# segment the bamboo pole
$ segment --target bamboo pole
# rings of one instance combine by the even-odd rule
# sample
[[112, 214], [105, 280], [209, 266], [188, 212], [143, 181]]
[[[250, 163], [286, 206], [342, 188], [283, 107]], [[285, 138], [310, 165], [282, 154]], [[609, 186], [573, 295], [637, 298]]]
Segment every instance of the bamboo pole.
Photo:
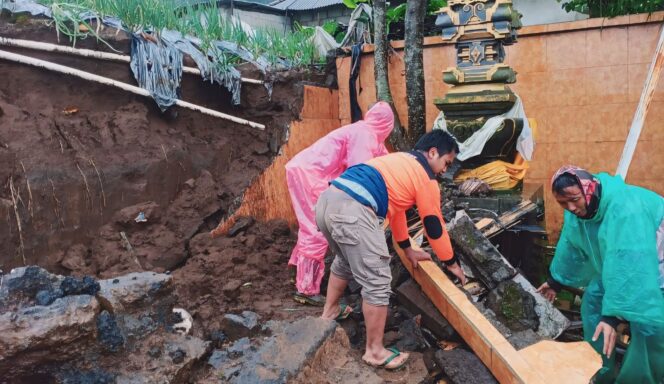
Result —
[[[2, 59], [32, 66], [56, 72], [74, 76], [90, 81], [119, 88], [132, 93], [143, 96], [151, 97], [150, 93], [145, 89], [98, 75], [42, 60], [22, 55], [0, 50], [0, 59]], [[264, 125], [220, 112], [177, 99], [176, 105], [203, 113], [209, 115], [234, 122], [239, 124], [246, 125], [262, 130], [266, 129]]]
[[[19, 39], [13, 39], [0, 36], [0, 45], [5, 46], [30, 49], [48, 52], [53, 52], [71, 54], [84, 57], [105, 60], [128, 63], [131, 61], [131, 56], [86, 49], [76, 48], [55, 44]], [[201, 72], [198, 68], [183, 66], [183, 72], [186, 73], [200, 76]], [[265, 84], [261, 80], [245, 78], [241, 78], [242, 83], [259, 84]]]
[[634, 116], [628, 136], [615, 174], [620, 176], [625, 180], [637, 145], [654, 92], [664, 64], [664, 27], [662, 27], [657, 47], [652, 61], [649, 70], [636, 112]]

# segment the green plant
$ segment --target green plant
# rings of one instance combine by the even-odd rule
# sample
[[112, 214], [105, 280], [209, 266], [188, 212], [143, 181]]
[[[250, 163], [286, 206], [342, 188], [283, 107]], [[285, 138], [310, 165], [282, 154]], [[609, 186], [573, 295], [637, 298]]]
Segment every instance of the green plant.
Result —
[[569, 13], [573, 11], [588, 14], [592, 17], [612, 17], [629, 14], [642, 13], [650, 13], [664, 8], [664, 0], [556, 0], [562, 3], [562, 8]]

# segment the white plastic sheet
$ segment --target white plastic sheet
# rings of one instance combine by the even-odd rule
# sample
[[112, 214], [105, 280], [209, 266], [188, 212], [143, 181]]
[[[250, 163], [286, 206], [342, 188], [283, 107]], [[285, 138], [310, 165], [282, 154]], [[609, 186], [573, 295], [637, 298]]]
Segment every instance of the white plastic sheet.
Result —
[[[498, 130], [505, 119], [514, 119], [519, 118], [523, 120], [523, 128], [520, 135], [517, 140], [516, 149], [526, 161], [531, 161], [535, 144], [531, 128], [527, 119], [521, 98], [517, 94], [515, 103], [511, 109], [503, 114], [491, 118], [486, 121], [482, 128], [477, 131], [469, 138], [462, 143], [459, 143], [460, 152], [457, 157], [461, 162], [478, 155], [481, 153], [486, 143], [495, 133]], [[447, 130], [444, 113], [440, 112], [433, 125], [433, 129], [440, 129]]]

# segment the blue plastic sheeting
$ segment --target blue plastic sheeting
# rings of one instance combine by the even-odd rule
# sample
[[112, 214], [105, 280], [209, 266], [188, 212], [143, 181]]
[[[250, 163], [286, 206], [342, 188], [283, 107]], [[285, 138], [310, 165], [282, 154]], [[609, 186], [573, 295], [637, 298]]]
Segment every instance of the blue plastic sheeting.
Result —
[[176, 47], [165, 42], [161, 42], [155, 43], [146, 39], [140, 34], [133, 34], [131, 42], [131, 59], [130, 66], [139, 86], [149, 91], [155, 101], [163, 112], [171, 106], [175, 104], [180, 95], [180, 86], [182, 75], [182, 65], [183, 55]]

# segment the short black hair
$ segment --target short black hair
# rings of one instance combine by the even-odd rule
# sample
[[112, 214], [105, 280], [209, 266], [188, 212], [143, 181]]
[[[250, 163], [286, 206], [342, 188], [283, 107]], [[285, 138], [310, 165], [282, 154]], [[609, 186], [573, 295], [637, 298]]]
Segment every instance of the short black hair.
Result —
[[440, 129], [436, 129], [429, 132], [422, 136], [414, 146], [414, 150], [427, 152], [432, 148], [436, 148], [440, 156], [453, 152], [457, 154], [460, 152], [458, 144], [452, 135], [445, 131]]
[[576, 186], [580, 188], [582, 187], [576, 177], [568, 173], [564, 173], [559, 176], [553, 181], [552, 185], [552, 189], [556, 194], [561, 195], [565, 195], [565, 189], [572, 186]]

